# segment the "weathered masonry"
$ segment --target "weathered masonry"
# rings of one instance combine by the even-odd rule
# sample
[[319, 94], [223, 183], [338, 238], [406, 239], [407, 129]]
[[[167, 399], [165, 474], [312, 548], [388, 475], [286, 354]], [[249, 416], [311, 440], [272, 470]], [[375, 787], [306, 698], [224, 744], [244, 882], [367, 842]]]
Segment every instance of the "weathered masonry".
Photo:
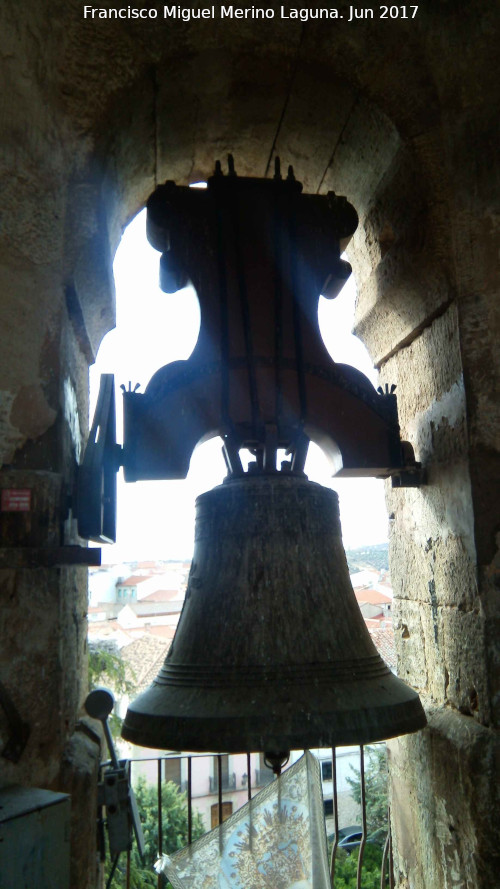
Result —
[[[27, 733], [18, 737], [17, 753], [0, 759], [0, 780], [71, 793], [73, 834], [72, 887], [95, 887], [94, 812], [98, 745], [82, 715], [86, 668], [86, 570], [70, 562], [68, 546], [79, 543], [71, 509], [75, 472], [87, 430], [88, 368], [115, 318], [111, 263], [123, 229], [158, 183], [170, 179], [182, 185], [208, 177], [215, 158], [234, 153], [241, 176], [270, 176], [276, 154], [292, 163], [307, 192], [335, 190], [355, 205], [361, 220], [349, 252], [359, 288], [355, 327], [381, 372], [381, 383], [397, 383], [402, 439], [410, 441], [428, 476], [420, 489], [388, 489], [400, 676], [422, 695], [429, 723], [425, 731], [390, 744], [396, 884], [403, 889], [490, 889], [498, 879], [497, 786], [499, 695], [499, 463], [498, 338], [500, 325], [497, 133], [498, 123], [498, 13], [494, 4], [433, 2], [419, 7], [415, 18], [359, 21], [282, 20], [276, 3], [274, 20], [164, 20], [162, 4], [155, 19], [86, 19], [78, 2], [2, 3], [0, 307], [1, 317], [1, 489], [31, 492], [22, 509], [2, 511], [0, 682]], [[10, 719], [0, 707], [1, 750], [12, 738]], [[349, 19], [349, 4], [337, 8]]]

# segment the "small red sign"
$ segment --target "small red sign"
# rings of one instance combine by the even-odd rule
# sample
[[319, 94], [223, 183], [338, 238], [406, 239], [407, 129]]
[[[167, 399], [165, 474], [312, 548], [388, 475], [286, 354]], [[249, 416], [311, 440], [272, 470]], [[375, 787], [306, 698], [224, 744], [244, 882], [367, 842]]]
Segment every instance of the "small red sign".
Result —
[[2, 489], [1, 494], [1, 512], [29, 512], [31, 509], [31, 489]]

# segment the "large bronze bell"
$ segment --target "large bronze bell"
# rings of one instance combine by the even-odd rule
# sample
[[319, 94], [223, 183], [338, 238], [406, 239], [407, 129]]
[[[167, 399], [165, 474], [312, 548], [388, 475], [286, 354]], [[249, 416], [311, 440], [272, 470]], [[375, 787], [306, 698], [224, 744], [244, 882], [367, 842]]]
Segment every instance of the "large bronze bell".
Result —
[[194, 555], [184, 606], [171, 648], [157, 679], [128, 709], [123, 728], [124, 739], [152, 748], [198, 751], [278, 751], [371, 742], [418, 730], [427, 722], [417, 694], [391, 672], [377, 652], [362, 617], [351, 586], [342, 542], [337, 494], [296, 474], [274, 472], [234, 477], [198, 498]]
[[[318, 329], [319, 293], [335, 296], [351, 267], [340, 257], [357, 225], [357, 213], [344, 197], [304, 194], [290, 167], [284, 180], [277, 160], [274, 178], [237, 177], [231, 156], [226, 177], [219, 163], [202, 193], [170, 182], [158, 187], [148, 201], [148, 238], [164, 255], [161, 282], [167, 292], [191, 280], [198, 294], [201, 317], [200, 337], [190, 358], [160, 367], [143, 392], [125, 391], [123, 466], [126, 480], [186, 477], [194, 446], [217, 434], [222, 437], [228, 472], [227, 482], [198, 498], [194, 557], [184, 606], [170, 652], [154, 684], [129, 707], [122, 732], [125, 739], [144, 746], [187, 751], [267, 752], [279, 764], [281, 754], [293, 749], [369, 742], [416, 730], [426, 724], [419, 697], [389, 670], [374, 648], [353, 594], [342, 544], [337, 498], [333, 492], [306, 480], [303, 470], [309, 440], [317, 441], [329, 457], [335, 474], [393, 476], [398, 484], [414, 484], [417, 468], [408, 443], [401, 443], [394, 387], [376, 390], [361, 372], [331, 360]], [[255, 456], [254, 472], [243, 473], [240, 450], [249, 449]], [[284, 450], [292, 457], [281, 472], [276, 472], [278, 451]]]

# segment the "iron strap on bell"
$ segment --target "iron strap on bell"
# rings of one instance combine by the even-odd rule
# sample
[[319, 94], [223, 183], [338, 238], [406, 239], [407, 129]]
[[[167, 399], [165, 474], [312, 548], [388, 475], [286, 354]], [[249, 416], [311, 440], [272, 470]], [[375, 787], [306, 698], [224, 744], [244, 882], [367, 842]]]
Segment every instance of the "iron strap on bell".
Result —
[[370, 742], [420, 729], [426, 722], [418, 695], [391, 673], [375, 649], [351, 587], [341, 536], [337, 494], [303, 478], [279, 472], [233, 479], [198, 497], [193, 561], [185, 601], [175, 637], [165, 662], [153, 685], [129, 707], [123, 728], [123, 738], [143, 746], [198, 751], [279, 751]]

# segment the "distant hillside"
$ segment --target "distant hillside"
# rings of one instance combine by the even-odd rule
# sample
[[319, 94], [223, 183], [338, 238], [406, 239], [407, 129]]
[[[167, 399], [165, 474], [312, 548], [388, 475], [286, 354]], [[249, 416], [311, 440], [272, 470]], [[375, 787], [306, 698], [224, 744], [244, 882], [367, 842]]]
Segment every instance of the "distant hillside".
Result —
[[389, 570], [388, 549], [388, 543], [381, 544], [346, 550], [346, 555], [350, 573], [367, 568], [374, 568], [378, 570]]

